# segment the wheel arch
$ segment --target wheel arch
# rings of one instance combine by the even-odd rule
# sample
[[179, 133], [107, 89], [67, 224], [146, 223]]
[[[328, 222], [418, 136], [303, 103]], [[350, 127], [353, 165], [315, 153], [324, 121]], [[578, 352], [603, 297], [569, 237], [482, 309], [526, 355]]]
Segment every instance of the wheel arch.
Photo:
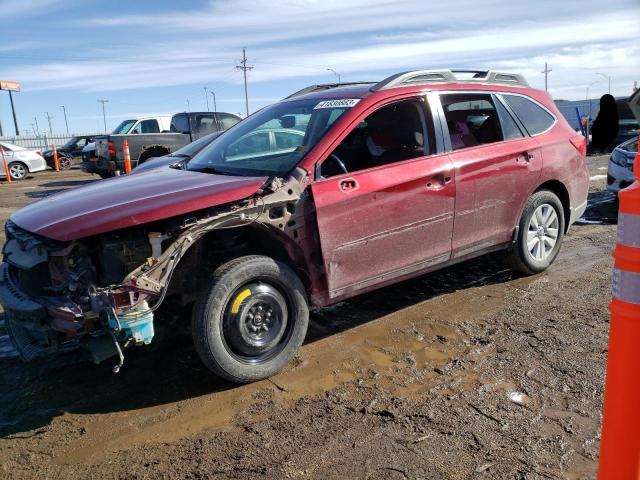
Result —
[[256, 222], [252, 224], [230, 228], [213, 229], [199, 238], [189, 250], [194, 257], [188, 260], [186, 256], [180, 260], [177, 269], [183, 269], [187, 276], [193, 265], [204, 266], [207, 270], [211, 270], [236, 257], [248, 255], [261, 255], [269, 257], [284, 263], [292, 269], [297, 275], [307, 291], [310, 291], [312, 283], [302, 247], [282, 231], [270, 226]]
[[571, 216], [570, 199], [569, 193], [567, 187], [559, 180], [551, 179], [553, 180], [547, 180], [536, 188], [533, 193], [544, 190], [552, 191], [560, 200], [563, 207], [564, 216], [565, 218], [564, 233], [567, 233]]
[[[149, 158], [157, 156], [161, 156], [171, 153], [171, 151], [169, 147], [162, 145], [154, 144], [152, 145], [144, 146], [137, 160], [138, 164], [142, 164]], [[156, 152], [161, 154], [162, 155], [157, 155]]]

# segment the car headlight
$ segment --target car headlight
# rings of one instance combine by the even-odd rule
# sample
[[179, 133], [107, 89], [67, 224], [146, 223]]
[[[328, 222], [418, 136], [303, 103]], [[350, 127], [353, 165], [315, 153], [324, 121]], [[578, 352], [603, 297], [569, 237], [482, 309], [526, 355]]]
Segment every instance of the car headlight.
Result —
[[617, 149], [614, 149], [611, 155], [610, 160], [612, 162], [620, 166], [626, 167], [627, 165], [627, 157], [621, 152]]

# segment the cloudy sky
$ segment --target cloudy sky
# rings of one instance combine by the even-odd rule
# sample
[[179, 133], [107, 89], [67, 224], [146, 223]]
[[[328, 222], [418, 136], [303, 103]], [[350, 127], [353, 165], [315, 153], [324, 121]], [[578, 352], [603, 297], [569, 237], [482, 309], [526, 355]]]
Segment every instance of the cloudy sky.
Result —
[[[236, 67], [244, 46], [252, 69], [249, 73], [250, 110], [255, 110], [309, 84], [335, 81], [336, 77], [329, 69], [339, 73], [343, 81], [377, 80], [397, 71], [422, 68], [499, 69], [524, 73], [534, 87], [544, 88], [543, 63], [549, 62], [549, 90], [554, 98], [583, 99], [590, 84], [590, 97], [598, 97], [608, 91], [608, 81], [601, 74], [611, 76], [611, 94], [629, 96], [634, 80], [640, 81], [640, 0], [540, 0], [534, 1], [500, 0], [263, 0], [157, 1], [0, 0], [0, 18], [4, 19], [0, 37], [0, 79], [20, 81], [23, 91], [14, 95], [20, 128], [31, 132], [37, 122], [40, 130], [49, 130], [46, 112], [51, 115], [53, 132], [65, 132], [62, 104], [67, 110], [70, 131], [80, 132], [103, 130], [100, 100], [105, 98], [108, 130], [127, 117], [142, 114], [173, 113], [182, 110], [207, 110], [204, 87], [214, 91], [219, 111], [244, 112], [242, 74]], [[7, 94], [0, 91], [0, 119], [5, 134], [14, 134]], [[213, 110], [213, 96], [208, 95]]]

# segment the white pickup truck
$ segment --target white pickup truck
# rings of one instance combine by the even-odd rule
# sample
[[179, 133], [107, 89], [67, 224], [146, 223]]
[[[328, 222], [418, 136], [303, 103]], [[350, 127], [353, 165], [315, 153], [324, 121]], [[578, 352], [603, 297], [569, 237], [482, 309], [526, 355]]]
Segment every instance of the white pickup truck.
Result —
[[[154, 133], [169, 132], [172, 115], [161, 115], [159, 116], [137, 117], [124, 120], [110, 133], [114, 134], [147, 133]], [[81, 169], [87, 173], [100, 173], [96, 166], [96, 159], [97, 161], [95, 142], [91, 142], [84, 147], [82, 151], [82, 158]]]

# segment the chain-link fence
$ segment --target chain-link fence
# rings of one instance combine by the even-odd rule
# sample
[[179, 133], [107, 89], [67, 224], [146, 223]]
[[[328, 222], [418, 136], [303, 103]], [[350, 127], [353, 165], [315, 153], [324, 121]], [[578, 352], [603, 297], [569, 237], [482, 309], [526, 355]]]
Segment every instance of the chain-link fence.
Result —
[[76, 134], [60, 134], [50, 135], [50, 134], [35, 136], [31, 135], [9, 136], [4, 136], [0, 137], [0, 142], [8, 143], [31, 149], [49, 148], [52, 143], [59, 146], [64, 144], [74, 136], [78, 135], [87, 136], [92, 136], [105, 135], [102, 133], [80, 133]]

